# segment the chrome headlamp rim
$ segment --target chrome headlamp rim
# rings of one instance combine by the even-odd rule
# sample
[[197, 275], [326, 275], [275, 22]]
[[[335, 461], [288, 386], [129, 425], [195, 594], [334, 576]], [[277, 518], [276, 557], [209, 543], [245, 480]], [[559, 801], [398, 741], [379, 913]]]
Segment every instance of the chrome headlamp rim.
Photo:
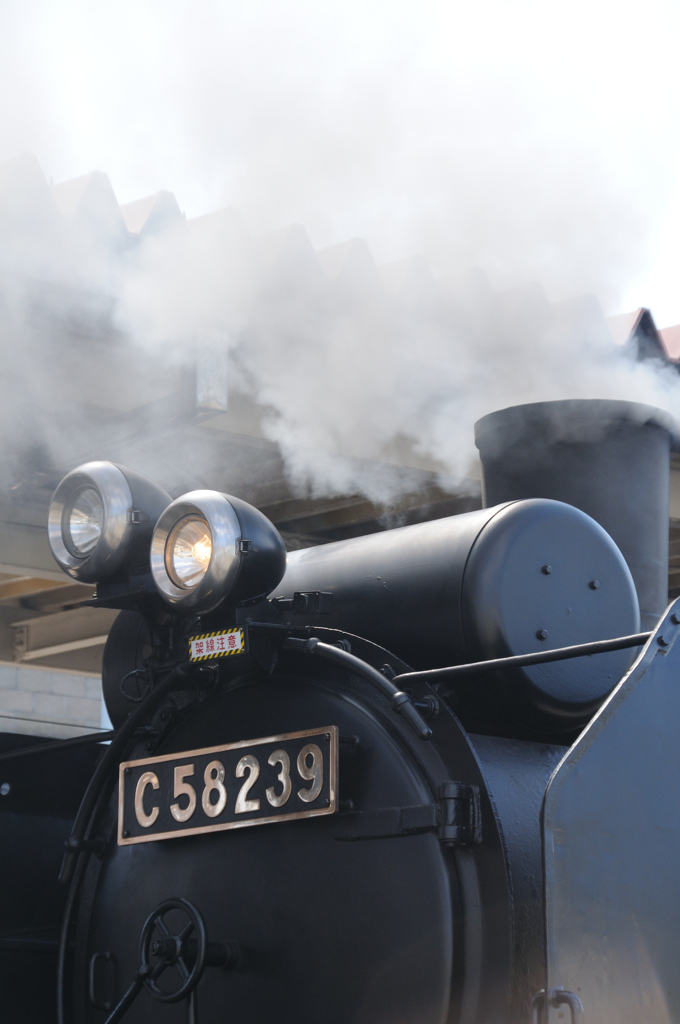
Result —
[[[152, 539], [150, 560], [152, 577], [162, 597], [171, 605], [181, 605], [184, 609], [205, 612], [212, 610], [224, 599], [238, 576], [240, 557], [238, 548], [241, 537], [241, 528], [236, 512], [226, 496], [215, 491], [197, 490], [186, 494], [172, 502], [159, 517]], [[181, 520], [193, 516], [202, 519], [208, 524], [212, 541], [211, 557], [205, 573], [197, 585], [191, 588], [176, 586], [168, 571], [166, 561], [166, 550], [170, 534]]]
[[[120, 469], [110, 462], [96, 461], [81, 465], [66, 475], [55, 490], [50, 506], [48, 518], [48, 541], [54, 557], [62, 570], [74, 578], [86, 582], [97, 582], [112, 574], [123, 561], [129, 541], [128, 512], [132, 507], [132, 495], [127, 479]], [[104, 512], [100, 536], [92, 550], [79, 554], [71, 538], [65, 538], [65, 533], [69, 528], [66, 513], [73, 505], [78, 494], [87, 489], [95, 490], [101, 499]]]

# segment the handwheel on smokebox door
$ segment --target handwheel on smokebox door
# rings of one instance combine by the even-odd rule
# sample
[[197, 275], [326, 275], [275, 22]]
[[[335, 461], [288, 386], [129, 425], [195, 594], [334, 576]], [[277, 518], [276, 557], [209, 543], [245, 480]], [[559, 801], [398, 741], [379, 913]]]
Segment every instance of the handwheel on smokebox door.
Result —
[[[196, 988], [206, 966], [217, 966], [226, 970], [234, 967], [238, 960], [238, 947], [231, 944], [208, 943], [205, 923], [201, 914], [195, 906], [185, 899], [178, 898], [167, 900], [158, 905], [147, 919], [141, 932], [139, 950], [139, 965], [132, 984], [108, 1018], [105, 1024], [118, 1024], [144, 986], [156, 1001], [169, 1003], [189, 998], [189, 1024], [197, 1024]], [[179, 986], [166, 991], [158, 986], [158, 979], [170, 967], [181, 977]], [[179, 911], [187, 920], [176, 933], [172, 935], [163, 918], [172, 911]]]
[[[199, 910], [185, 899], [167, 899], [155, 909], [144, 924], [140, 938], [139, 955], [140, 969], [150, 969], [143, 983], [151, 995], [160, 1002], [169, 1003], [177, 1002], [189, 996], [198, 984], [206, 965], [207, 937], [205, 924]], [[158, 986], [157, 980], [167, 968], [174, 968], [181, 978], [180, 986], [167, 992]], [[171, 935], [163, 917], [172, 911], [180, 911], [188, 920], [175, 935]], [[150, 957], [157, 958], [157, 965], [152, 965]], [[157, 967], [163, 963], [163, 969], [157, 973]], [[190, 969], [188, 965], [193, 958], [193, 964]], [[153, 939], [154, 933], [158, 933], [158, 937]]]

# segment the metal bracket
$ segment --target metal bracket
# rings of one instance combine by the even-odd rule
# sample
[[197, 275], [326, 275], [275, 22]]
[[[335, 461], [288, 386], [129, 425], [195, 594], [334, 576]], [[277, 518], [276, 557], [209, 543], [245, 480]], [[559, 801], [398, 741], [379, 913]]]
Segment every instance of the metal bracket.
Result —
[[317, 592], [295, 592], [292, 598], [276, 598], [273, 602], [280, 610], [290, 611], [296, 614], [330, 614], [332, 610], [333, 593], [327, 592]]
[[130, 524], [136, 524], [148, 522], [150, 518], [148, 514], [138, 509], [127, 509], [127, 522]]
[[[92, 1005], [101, 1010], [110, 1010], [113, 1004], [112, 997], [115, 990], [116, 972], [116, 959], [110, 951], [98, 951], [93, 954], [89, 963], [89, 998]], [[108, 966], [98, 969], [99, 962]]]
[[565, 990], [560, 985], [550, 990], [546, 999], [545, 990], [541, 990], [532, 1000], [531, 1017], [532, 1024], [548, 1024], [548, 1017], [547, 1012], [549, 1007], [557, 1009], [565, 1005], [569, 1007], [571, 1019], [571, 1024], [575, 1024], [583, 1015], [583, 1006], [580, 999], [575, 993]]
[[441, 842], [447, 846], [475, 845], [482, 842], [481, 825], [481, 813], [479, 787], [456, 782], [448, 782], [440, 785], [438, 793], [440, 810], [440, 818], [438, 836]]

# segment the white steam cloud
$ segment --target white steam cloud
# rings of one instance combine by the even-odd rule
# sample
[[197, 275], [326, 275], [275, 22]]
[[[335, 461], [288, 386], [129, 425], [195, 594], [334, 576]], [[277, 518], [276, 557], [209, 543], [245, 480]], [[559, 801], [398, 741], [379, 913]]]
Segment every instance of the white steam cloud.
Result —
[[396, 466], [421, 466], [437, 472], [441, 485], [460, 487], [475, 456], [471, 425], [485, 413], [515, 403], [564, 398], [618, 398], [658, 405], [676, 416], [680, 410], [680, 376], [675, 368], [659, 361], [637, 362], [636, 351], [616, 346], [596, 298], [587, 295], [551, 305], [538, 285], [496, 293], [481, 271], [435, 279], [424, 260], [416, 257], [377, 269], [361, 239], [315, 253], [301, 227], [255, 242], [216, 217], [211, 240], [208, 217], [200, 234], [192, 224], [142, 246], [140, 264], [124, 279], [119, 310], [129, 330], [155, 350], [182, 350], [182, 337], [199, 337], [230, 346], [230, 387], [253, 398], [265, 411], [263, 431], [281, 447], [289, 476], [300, 491], [317, 496], [358, 492], [388, 505], [408, 483]]
[[[28, 417], [31, 431], [63, 461], [80, 423], [71, 423], [69, 440], [53, 428], [54, 365], [28, 281], [72, 286], [77, 307], [88, 288], [93, 335], [103, 324], [122, 356], [141, 352], [157, 376], [198, 348], [228, 351], [230, 391], [249, 395], [265, 408], [263, 431], [281, 447], [290, 477], [301, 492], [329, 494], [357, 491], [388, 504], [405, 484], [398, 464], [429, 466], [446, 485], [466, 476], [473, 455], [472, 424], [487, 411], [519, 402], [566, 397], [623, 397], [680, 411], [677, 373], [658, 364], [640, 364], [612, 344], [595, 295], [607, 313], [647, 302], [634, 285], [658, 256], [654, 249], [675, 185], [677, 161], [674, 67], [679, 32], [676, 6], [666, 0], [651, 0], [641, 21], [637, 4], [576, 0], [566, 11], [531, 0], [464, 2], [256, 2], [121, 2], [111, 9], [75, 0], [29, 0], [0, 12], [0, 157], [35, 152], [46, 174], [60, 182], [97, 165], [108, 173], [122, 202], [171, 187], [190, 218], [131, 247], [114, 241], [115, 218], [94, 228], [64, 212], [32, 236], [0, 224], [5, 365], [5, 436]], [[98, 380], [95, 348], [90, 365], [73, 364], [77, 384], [117, 392], [120, 407], [133, 407], [144, 398], [144, 380]], [[195, 217], [224, 206], [241, 212], [203, 221]], [[304, 224], [310, 235], [283, 231], [290, 223]], [[340, 248], [328, 248], [358, 235], [369, 240]]]

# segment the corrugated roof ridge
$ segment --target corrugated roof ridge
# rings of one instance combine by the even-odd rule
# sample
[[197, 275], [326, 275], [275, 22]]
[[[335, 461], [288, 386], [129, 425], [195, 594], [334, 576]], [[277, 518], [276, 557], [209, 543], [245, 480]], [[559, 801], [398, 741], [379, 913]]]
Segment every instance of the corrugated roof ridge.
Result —
[[169, 223], [183, 221], [184, 217], [174, 194], [167, 190], [160, 190], [154, 194], [137, 199], [120, 206], [121, 213], [128, 229], [131, 233], [138, 234], [148, 231], [155, 231]]
[[614, 343], [623, 347], [628, 342], [638, 326], [644, 314], [647, 310], [643, 307], [639, 307], [632, 311], [618, 314], [606, 318]]

